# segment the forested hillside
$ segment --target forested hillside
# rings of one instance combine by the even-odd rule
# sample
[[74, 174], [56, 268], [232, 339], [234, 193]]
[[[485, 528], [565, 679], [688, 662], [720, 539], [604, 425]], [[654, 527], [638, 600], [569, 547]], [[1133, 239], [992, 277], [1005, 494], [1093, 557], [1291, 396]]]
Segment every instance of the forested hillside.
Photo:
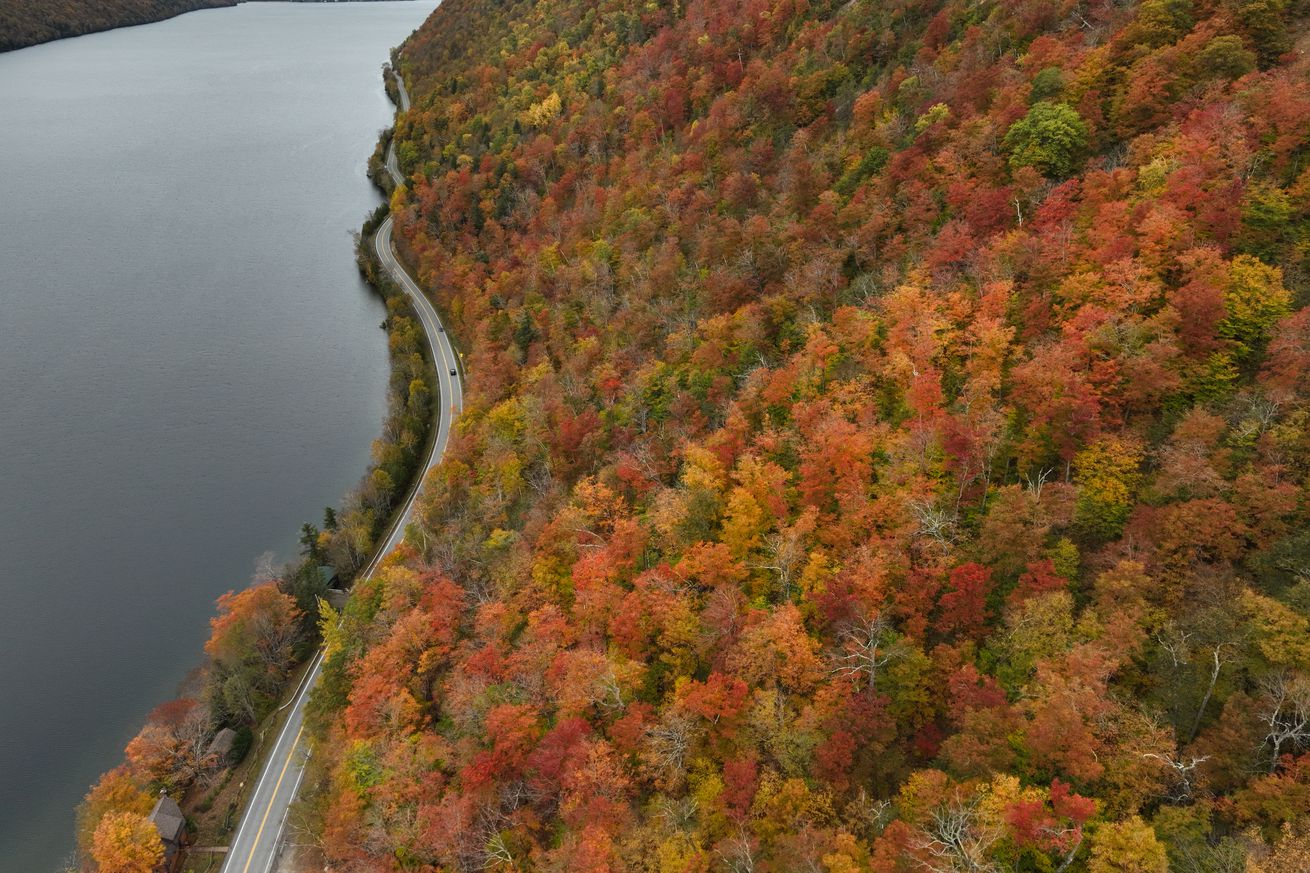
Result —
[[398, 57], [416, 103], [397, 128], [408, 184], [392, 196], [401, 244], [453, 324], [468, 357], [466, 409], [405, 554], [356, 592], [341, 625], [325, 622], [329, 660], [316, 703], [318, 781], [308, 787], [330, 870], [785, 871], [1285, 871], [1310, 869], [1310, 438], [1310, 168], [1310, 88], [1304, 0], [661, 0], [446, 0]]
[[[163, 20], [197, 9], [234, 6], [243, 0], [0, 0], [0, 52], [11, 50], [63, 38]], [[290, 2], [346, 2], [346, 0], [290, 0]]]
[[161, 20], [201, 8], [236, 5], [236, 0], [0, 0], [0, 51], [6, 51], [61, 38]]

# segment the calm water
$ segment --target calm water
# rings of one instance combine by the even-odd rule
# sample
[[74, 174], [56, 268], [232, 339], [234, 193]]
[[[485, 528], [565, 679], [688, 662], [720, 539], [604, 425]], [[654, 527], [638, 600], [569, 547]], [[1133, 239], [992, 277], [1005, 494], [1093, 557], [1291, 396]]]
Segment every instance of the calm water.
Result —
[[350, 234], [378, 201], [364, 175], [364, 162], [392, 113], [378, 74], [389, 53], [436, 6], [432, 0], [355, 4], [252, 4], [0, 54], [0, 872], [37, 873], [54, 869], [72, 849], [73, 808], [99, 773], [114, 763], [150, 708], [170, 697], [199, 657], [216, 595], [247, 583], [260, 554], [293, 555], [300, 523], [316, 519], [361, 476], [382, 420], [387, 369], [382, 306], [356, 278]]

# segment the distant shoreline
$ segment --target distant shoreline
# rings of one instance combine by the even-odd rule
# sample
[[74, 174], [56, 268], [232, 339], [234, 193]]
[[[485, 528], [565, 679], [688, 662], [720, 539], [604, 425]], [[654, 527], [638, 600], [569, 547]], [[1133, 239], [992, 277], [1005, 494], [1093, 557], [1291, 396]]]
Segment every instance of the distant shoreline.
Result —
[[[153, 23], [202, 9], [234, 7], [246, 2], [270, 2], [270, 0], [111, 0], [103, 4], [93, 0], [55, 0], [45, 3], [33, 3], [28, 0], [0, 0], [0, 53], [16, 50], [63, 39], [127, 27]], [[279, 0], [277, 2], [316, 3], [379, 2], [383, 0]]]

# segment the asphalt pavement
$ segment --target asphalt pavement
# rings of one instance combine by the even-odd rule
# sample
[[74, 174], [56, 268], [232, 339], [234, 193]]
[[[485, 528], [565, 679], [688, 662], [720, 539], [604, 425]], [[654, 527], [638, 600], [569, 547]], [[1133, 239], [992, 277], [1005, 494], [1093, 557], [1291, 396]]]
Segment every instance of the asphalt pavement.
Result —
[[[256, 784], [223, 864], [222, 873], [269, 873], [277, 860], [289, 810], [296, 798], [310, 753], [304, 737], [304, 708], [321, 674], [322, 653], [316, 655], [290, 704], [290, 712]], [[392, 220], [389, 215], [378, 229], [374, 239], [375, 249], [383, 266], [410, 297], [433, 354], [437, 384], [439, 412], [436, 437], [431, 442], [423, 473], [412, 487], [385, 540], [361, 576], [370, 577], [382, 559], [403, 540], [406, 527], [413, 518], [423, 477], [440, 462], [448, 443], [454, 417], [462, 408], [462, 364], [443, 327], [436, 309], [396, 256], [392, 243]], [[403, 182], [393, 143], [388, 150], [385, 166], [397, 185]], [[397, 76], [401, 112], [409, 110], [409, 98], [403, 80]]]

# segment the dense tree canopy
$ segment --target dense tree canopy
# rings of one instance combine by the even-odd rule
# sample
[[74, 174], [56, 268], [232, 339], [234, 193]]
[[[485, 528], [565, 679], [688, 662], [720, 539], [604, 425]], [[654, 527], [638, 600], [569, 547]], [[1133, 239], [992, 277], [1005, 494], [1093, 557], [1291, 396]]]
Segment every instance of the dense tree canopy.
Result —
[[103, 816], [95, 831], [93, 841], [93, 857], [100, 873], [153, 873], [163, 859], [164, 851], [156, 826], [146, 815], [121, 811], [112, 811]]
[[1086, 152], [1088, 131], [1086, 125], [1077, 111], [1066, 104], [1043, 100], [1034, 104], [1025, 116], [1014, 123], [1005, 135], [1004, 144], [1010, 151], [1010, 164], [1015, 167], [1033, 166], [1048, 176], [1064, 177], [1072, 172]]
[[465, 410], [406, 547], [346, 608], [315, 703], [321, 769], [315, 791], [324, 848], [334, 870], [1211, 871], [1272, 868], [1301, 852], [1310, 815], [1310, 512], [1310, 322], [1306, 317], [1310, 198], [1310, 104], [1304, 3], [1263, 0], [966, 2], [958, 0], [748, 0], [621, 2], [447, 0], [397, 57], [416, 102], [396, 130], [406, 182], [392, 197], [399, 243], [459, 336], [469, 364]]
[[[395, 132], [406, 183], [391, 193], [398, 243], [459, 336], [469, 366], [465, 408], [404, 548], [334, 616], [313, 718], [319, 740], [310, 792], [327, 862], [336, 871], [1151, 871], [1281, 870], [1305, 856], [1310, 822], [1310, 190], [1310, 73], [1304, 0], [654, 0], [446, 0], [397, 57], [415, 102]], [[241, 724], [255, 718], [289, 665], [311, 594], [265, 585], [223, 600], [212, 638], [208, 708]], [[188, 707], [158, 715], [86, 801], [83, 830], [124, 832], [143, 791], [195, 770]], [[378, 470], [349, 511], [305, 532], [309, 554], [357, 570], [415, 439], [378, 452]], [[402, 435], [430, 408], [417, 360], [395, 422]], [[412, 329], [392, 339], [412, 358]]]
[[0, 0], [0, 52], [61, 38], [161, 20], [201, 8], [235, 5], [236, 0], [38, 0]]
[[[186, 12], [207, 8], [235, 6], [240, 0], [0, 0], [0, 52], [11, 50], [63, 38], [168, 19]], [[334, 0], [290, 0], [290, 2], [334, 2]]]

